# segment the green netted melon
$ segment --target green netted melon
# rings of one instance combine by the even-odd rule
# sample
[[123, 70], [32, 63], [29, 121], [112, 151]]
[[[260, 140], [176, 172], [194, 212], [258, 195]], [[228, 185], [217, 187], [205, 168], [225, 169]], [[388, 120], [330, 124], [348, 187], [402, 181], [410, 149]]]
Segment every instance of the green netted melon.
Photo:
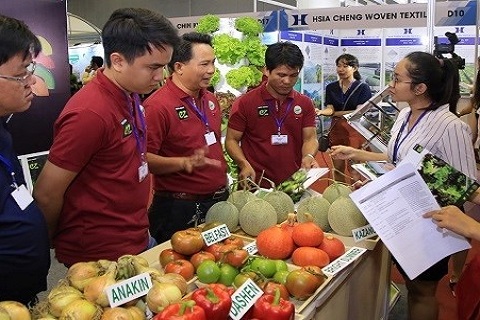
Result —
[[242, 209], [239, 213], [239, 223], [242, 229], [248, 234], [252, 236], [256, 236], [262, 231], [274, 225], [276, 225], [277, 221], [277, 214], [274, 207], [269, 203], [262, 199], [256, 199], [248, 202], [244, 205]]
[[276, 212], [277, 216], [277, 223], [280, 223], [286, 220], [288, 213], [294, 213], [294, 203], [289, 195], [282, 191], [274, 191], [265, 195], [265, 196], [262, 198], [273, 206]]
[[217, 222], [226, 224], [231, 233], [232, 232], [235, 231], [238, 225], [239, 219], [239, 212], [237, 208], [233, 203], [226, 201], [221, 201], [216, 203], [208, 210], [206, 214], [205, 223]]
[[227, 200], [236, 206], [239, 212], [240, 212], [244, 205], [249, 201], [257, 199], [257, 198], [254, 194], [247, 190], [238, 190], [233, 192], [229, 195], [229, 196]]
[[301, 200], [298, 205], [297, 212], [297, 220], [300, 222], [305, 222], [309, 221], [305, 213], [309, 213], [313, 218], [313, 222], [317, 225], [324, 231], [329, 231], [331, 228], [328, 219], [328, 214], [331, 203], [322, 196], [313, 196]]
[[338, 198], [341, 196], [349, 197], [347, 196], [352, 192], [350, 188], [347, 186], [343, 184], [339, 183], [333, 183], [326, 188], [323, 193], [322, 196], [331, 203], [332, 203]]
[[340, 235], [345, 236], [352, 236], [351, 230], [361, 227], [365, 226], [367, 222], [363, 215], [353, 201], [348, 197], [341, 196], [331, 204], [328, 214], [328, 220], [330, 225], [334, 232]]

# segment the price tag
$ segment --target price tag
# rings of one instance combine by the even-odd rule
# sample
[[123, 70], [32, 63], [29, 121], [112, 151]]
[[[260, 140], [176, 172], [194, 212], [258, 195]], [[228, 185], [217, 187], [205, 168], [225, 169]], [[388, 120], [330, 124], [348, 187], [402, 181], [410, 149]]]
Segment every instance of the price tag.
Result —
[[146, 272], [139, 275], [135, 276], [123, 281], [117, 283], [106, 288], [107, 295], [109, 303], [112, 308], [133, 300], [142, 296], [146, 295], [153, 285], [149, 272]]
[[254, 304], [263, 294], [263, 291], [257, 286], [253, 280], [247, 279], [234, 293], [232, 296], [232, 304], [229, 315], [233, 320], [239, 320]]
[[244, 246], [243, 249], [247, 251], [250, 254], [248, 255], [253, 255], [257, 253], [258, 251], [256, 244], [256, 241], [254, 241]]
[[358, 242], [376, 236], [377, 234], [373, 228], [370, 224], [368, 224], [364, 226], [359, 228], [353, 229], [352, 231], [354, 242]]
[[321, 269], [328, 276], [335, 276], [339, 272], [345, 268], [354, 261], [360, 257], [368, 249], [356, 247], [351, 247], [348, 251], [328, 265]]
[[207, 246], [208, 246], [226, 239], [231, 236], [231, 233], [225, 223], [221, 225], [213, 228], [201, 233], [202, 236], [206, 245]]

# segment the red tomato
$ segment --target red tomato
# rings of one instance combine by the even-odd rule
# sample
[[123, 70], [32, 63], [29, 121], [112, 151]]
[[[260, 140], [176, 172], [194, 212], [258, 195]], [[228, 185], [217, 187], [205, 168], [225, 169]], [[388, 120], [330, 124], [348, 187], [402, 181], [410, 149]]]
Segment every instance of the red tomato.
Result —
[[242, 249], [236, 249], [238, 248], [231, 250], [225, 252], [222, 261], [227, 263], [231, 265], [232, 266], [239, 268], [239, 267], [243, 266], [248, 258], [249, 254], [246, 250]]
[[278, 288], [280, 292], [280, 297], [284, 299], [285, 300], [289, 300], [289, 293], [285, 285], [278, 283], [270, 281], [269, 281], [264, 285], [263, 290], [265, 294], [270, 294], [275, 296], [276, 287], [277, 288]]
[[244, 246], [244, 240], [239, 237], [235, 236], [231, 236], [223, 241], [225, 242], [223, 243], [228, 244], [232, 244], [236, 246], [238, 247], [236, 248], [242, 249]]
[[190, 229], [178, 231], [173, 234], [171, 240], [172, 249], [181, 254], [186, 255], [191, 255], [200, 251], [204, 245], [204, 242], [199, 229], [191, 228]]
[[172, 261], [180, 259], [185, 259], [185, 256], [177, 252], [172, 249], [165, 249], [163, 250], [162, 250], [159, 256], [159, 260], [162, 267], [165, 267], [165, 265]]
[[203, 249], [203, 250], [210, 253], [214, 255], [215, 259], [215, 261], [219, 261], [221, 259], [222, 255], [222, 254], [220, 251], [223, 245], [223, 243], [216, 243], [204, 248]]
[[193, 278], [195, 271], [195, 269], [193, 265], [190, 261], [182, 259], [178, 260], [172, 261], [167, 264], [164, 269], [166, 274], [167, 273], [174, 273], [179, 274], [187, 281], [191, 280]]
[[210, 260], [215, 261], [215, 257], [212, 253], [204, 251], [200, 251], [191, 256], [190, 261], [193, 265], [195, 269], [196, 270], [201, 263], [202, 262], [206, 260]]
[[325, 278], [319, 274], [314, 274], [304, 269], [296, 269], [298, 270], [291, 271], [287, 277], [285, 285], [290, 294], [300, 300], [306, 299], [312, 295], [320, 286], [324, 282]]

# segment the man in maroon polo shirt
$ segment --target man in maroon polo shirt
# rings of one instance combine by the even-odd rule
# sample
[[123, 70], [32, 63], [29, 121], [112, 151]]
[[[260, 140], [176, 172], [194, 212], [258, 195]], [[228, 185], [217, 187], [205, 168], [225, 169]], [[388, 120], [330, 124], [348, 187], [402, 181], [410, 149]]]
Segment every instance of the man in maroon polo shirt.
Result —
[[[257, 182], [261, 175], [271, 180], [277, 185], [289, 178], [294, 172], [301, 168], [318, 167], [315, 157], [318, 147], [316, 134], [314, 106], [311, 99], [293, 89], [303, 65], [304, 59], [302, 52], [296, 45], [288, 42], [280, 42], [270, 45], [267, 49], [265, 55], [267, 80], [261, 85], [236, 99], [231, 109], [226, 138], [226, 150], [239, 167], [239, 180], [249, 177]], [[263, 180], [262, 185], [269, 186], [267, 182]]]
[[53, 144], [47, 161], [36, 183], [34, 194], [46, 218], [58, 261], [68, 265], [81, 261], [104, 259], [115, 260], [123, 254], [137, 254], [145, 250], [149, 245], [147, 206], [150, 192], [150, 183], [146, 158], [146, 124], [138, 94], [151, 92], [163, 78], [163, 68], [170, 60], [173, 50], [179, 39], [175, 28], [165, 17], [146, 9], [127, 8], [115, 10], [101, 32], [105, 54], [106, 68], [98, 71], [96, 77], [71, 98], [55, 123]]
[[215, 96], [207, 90], [215, 69], [214, 63], [215, 57], [209, 34], [190, 33], [182, 36], [181, 44], [175, 48], [169, 67], [172, 73], [166, 84], [145, 101], [146, 119], [149, 132], [148, 137], [147, 157], [150, 170], [154, 175], [154, 200], [149, 210], [150, 230], [153, 237], [159, 242], [168, 241], [175, 232], [204, 222], [206, 212], [215, 203], [228, 198], [226, 168], [221, 143], [221, 111]]

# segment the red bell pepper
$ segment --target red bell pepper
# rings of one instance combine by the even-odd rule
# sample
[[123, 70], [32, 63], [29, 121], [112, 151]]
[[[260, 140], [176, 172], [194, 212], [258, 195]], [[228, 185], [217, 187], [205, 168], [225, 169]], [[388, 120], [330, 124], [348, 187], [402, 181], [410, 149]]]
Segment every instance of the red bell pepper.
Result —
[[275, 296], [267, 294], [265, 294], [256, 301], [253, 307], [253, 313], [252, 317], [257, 318], [261, 320], [273, 319], [278, 320], [293, 320], [294, 318], [295, 309], [293, 303], [290, 302], [281, 298], [279, 289], [277, 288], [275, 291]]
[[204, 309], [206, 316], [208, 320], [224, 320], [228, 318], [232, 303], [232, 300], [227, 287], [221, 284], [211, 284], [193, 292], [191, 299], [195, 301], [197, 305]]
[[205, 311], [201, 307], [197, 306], [193, 300], [187, 300], [183, 301], [169, 305], [161, 312], [154, 317], [153, 320], [206, 320]]

